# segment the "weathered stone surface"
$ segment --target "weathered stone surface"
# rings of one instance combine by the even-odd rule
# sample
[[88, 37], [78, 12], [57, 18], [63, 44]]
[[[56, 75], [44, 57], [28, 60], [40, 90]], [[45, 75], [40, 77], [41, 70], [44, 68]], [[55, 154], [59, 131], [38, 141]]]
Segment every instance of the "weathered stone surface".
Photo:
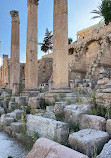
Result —
[[3, 107], [3, 102], [4, 101], [0, 100], [0, 107]]
[[104, 145], [106, 146], [104, 146], [102, 151], [99, 156], [96, 157], [99, 158], [111, 158], [111, 140], [106, 144]]
[[18, 105], [19, 108], [26, 105], [27, 99], [26, 97], [15, 97], [15, 101]]
[[14, 11], [14, 10], [10, 12], [12, 19], [11, 35], [11, 48], [10, 63], [10, 89], [12, 89], [12, 95], [18, 95], [19, 91], [20, 77], [20, 49], [19, 34], [19, 28], [20, 22], [19, 15], [18, 11]]
[[111, 138], [111, 119], [107, 120], [106, 126], [106, 130], [107, 132], [110, 136]]
[[34, 108], [37, 109], [35, 108], [40, 108], [40, 101], [39, 97], [30, 97], [28, 103], [29, 106]]
[[107, 143], [109, 139], [109, 136], [107, 132], [99, 131], [100, 130], [89, 129], [85, 129], [83, 130], [82, 130], [78, 132], [74, 133], [69, 136], [69, 143], [72, 149], [74, 149], [80, 152], [85, 154], [89, 157], [91, 158], [95, 156], [94, 155], [96, 151], [99, 152], [101, 151], [105, 143]]
[[7, 125], [3, 126], [3, 130], [10, 135], [11, 135], [11, 127], [9, 126], [5, 126]]
[[13, 132], [20, 133], [22, 131], [23, 125], [21, 122], [13, 122], [15, 123], [11, 123], [11, 129]]
[[1, 117], [1, 123], [4, 123], [4, 120], [6, 116], [6, 114], [2, 114]]
[[7, 99], [11, 96], [6, 92], [5, 91], [1, 94], [1, 98], [6, 99]]
[[79, 128], [82, 129], [89, 129], [87, 128], [93, 129], [105, 131], [106, 129], [106, 119], [102, 117], [93, 115], [82, 115], [80, 119], [80, 123]]
[[3, 108], [6, 109], [7, 109], [9, 105], [9, 101], [7, 100], [3, 100]]
[[82, 114], [81, 112], [77, 110], [65, 109], [65, 122], [66, 122], [71, 125], [75, 125], [79, 124], [79, 121]]
[[27, 158], [88, 158], [87, 156], [80, 153], [76, 151], [66, 147], [55, 142], [47, 139], [45, 138], [40, 138], [40, 140], [39, 138], [35, 144], [34, 144], [33, 148], [30, 152], [26, 157]]
[[67, 105], [67, 102], [56, 102], [55, 105], [55, 109], [54, 110], [56, 115], [64, 115], [64, 109]]
[[24, 115], [24, 111], [22, 110], [16, 109], [15, 111], [14, 109], [15, 117], [14, 115], [15, 120], [21, 120], [23, 115]]
[[13, 102], [10, 101], [9, 103], [9, 107], [8, 108], [10, 112], [16, 109], [17, 107], [17, 103]]
[[[68, 9], [67, 0], [62, 1], [56, 0], [54, 0], [54, 17], [53, 34], [53, 88], [56, 89], [68, 89], [68, 41]], [[62, 39], [64, 40], [61, 40]]]
[[4, 108], [0, 107], [0, 116], [5, 113]]
[[97, 84], [99, 85], [103, 85], [108, 83], [109, 81], [109, 79], [108, 78], [104, 78], [100, 80], [98, 80]]
[[46, 112], [43, 116], [43, 117], [52, 119], [56, 120], [56, 118], [55, 113], [51, 112]]
[[86, 114], [90, 112], [92, 105], [88, 104], [82, 104], [84, 105], [80, 104], [82, 105], [73, 104], [73, 105], [66, 106], [64, 110], [65, 112], [65, 121], [71, 124], [79, 124], [79, 121], [82, 114]]
[[[38, 28], [37, 25], [38, 21], [37, 23], [38, 6], [33, 3], [32, 5], [32, 3], [28, 3], [28, 13], [27, 30], [27, 43], [26, 54], [26, 58], [25, 75], [25, 89], [30, 90], [36, 90], [38, 86], [38, 70], [37, 53], [37, 32]], [[36, 3], [38, 2], [37, 0]]]
[[88, 113], [86, 114], [90, 113], [91, 109], [93, 105], [91, 104], [71, 104], [73, 105], [69, 105], [64, 108], [66, 109], [77, 110], [83, 113]]
[[8, 114], [7, 112], [6, 117], [11, 117], [15, 118], [15, 113], [13, 112], [9, 113]]
[[4, 123], [6, 126], [10, 126], [12, 122], [13, 123], [14, 122], [14, 118], [12, 117], [7, 117], [4, 119]]
[[58, 141], [56, 142], [66, 143], [68, 138], [69, 130], [68, 125], [69, 124], [65, 123], [51, 119], [42, 117], [40, 116], [32, 115], [28, 115], [27, 118], [27, 129], [29, 133], [34, 132], [32, 131], [38, 132], [38, 134], [42, 137], [44, 137], [54, 140]]
[[54, 106], [47, 106], [46, 109], [47, 112], [54, 112]]

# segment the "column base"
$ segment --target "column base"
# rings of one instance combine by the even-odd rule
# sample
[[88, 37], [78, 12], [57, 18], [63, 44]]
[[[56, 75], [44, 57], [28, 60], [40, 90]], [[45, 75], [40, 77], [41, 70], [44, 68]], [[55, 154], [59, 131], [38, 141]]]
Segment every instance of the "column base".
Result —
[[28, 90], [30, 89], [25, 89], [21, 94], [21, 96], [26, 97], [34, 97], [39, 96], [37, 95], [41, 92], [37, 89], [32, 89]]
[[62, 93], [64, 92], [57, 93], [60, 91], [56, 92], [58, 91], [54, 92], [51, 92], [50, 94], [50, 92], [45, 94], [45, 100], [50, 103], [59, 102], [63, 101], [64, 103], [64, 101], [69, 102], [72, 104], [76, 103], [76, 101], [77, 95], [75, 93], [71, 93], [67, 92], [69, 93], [66, 92]]
[[71, 93], [72, 92], [69, 86], [67, 85], [61, 85], [59, 86], [52, 86], [50, 90], [48, 91], [51, 93]]
[[18, 83], [14, 83], [12, 86], [12, 95], [19, 95], [19, 84]]

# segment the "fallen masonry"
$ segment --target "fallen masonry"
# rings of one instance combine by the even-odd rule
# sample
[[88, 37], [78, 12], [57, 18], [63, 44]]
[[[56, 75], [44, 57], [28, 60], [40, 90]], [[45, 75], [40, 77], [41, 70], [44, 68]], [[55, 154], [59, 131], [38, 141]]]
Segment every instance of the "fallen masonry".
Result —
[[105, 144], [108, 142], [109, 138], [109, 134], [105, 132], [97, 130], [91, 129], [85, 129], [83, 130], [78, 131], [80, 132], [73, 133], [69, 135], [69, 143], [72, 149], [74, 149], [86, 155], [91, 158], [95, 156], [95, 154], [101, 153], [100, 152]]
[[45, 137], [63, 144], [66, 144], [68, 139], [69, 131], [68, 125], [69, 124], [65, 123], [51, 119], [42, 117], [41, 116], [33, 115], [28, 115], [27, 118], [27, 130], [29, 134], [30, 132], [30, 134], [34, 132], [37, 132], [41, 137]]
[[47, 158], [45, 157], [50, 158], [48, 157], [53, 158], [51, 157], [58, 158], [88, 158], [87, 156], [76, 151], [66, 147], [55, 142], [47, 139], [45, 138], [40, 138], [40, 140], [39, 138], [35, 144], [34, 144], [33, 148], [30, 152], [26, 157], [27, 158], [37, 157], [38, 158]]

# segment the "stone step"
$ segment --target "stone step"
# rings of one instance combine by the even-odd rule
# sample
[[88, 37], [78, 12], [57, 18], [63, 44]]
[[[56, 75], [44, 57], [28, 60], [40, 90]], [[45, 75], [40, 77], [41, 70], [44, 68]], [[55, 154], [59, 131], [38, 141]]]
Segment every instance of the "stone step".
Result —
[[66, 123], [65, 123], [51, 119], [42, 117], [41, 116], [33, 115], [28, 115], [27, 118], [27, 127], [28, 133], [36, 132], [38, 133], [40, 137], [45, 137], [49, 139], [54, 140], [58, 142], [63, 144], [67, 143], [69, 132], [68, 124]]
[[106, 119], [102, 117], [94, 115], [82, 115], [80, 119], [79, 128], [79, 129], [83, 130], [81, 129], [87, 129], [87, 128], [99, 130], [104, 131], [106, 130]]
[[85, 130], [81, 130], [78, 132], [73, 133], [69, 135], [69, 143], [71, 148], [88, 156], [89, 158], [93, 158], [97, 156], [100, 152], [105, 144], [108, 142], [109, 138], [109, 134], [107, 132], [99, 131], [101, 130], [87, 129], [83, 129]]

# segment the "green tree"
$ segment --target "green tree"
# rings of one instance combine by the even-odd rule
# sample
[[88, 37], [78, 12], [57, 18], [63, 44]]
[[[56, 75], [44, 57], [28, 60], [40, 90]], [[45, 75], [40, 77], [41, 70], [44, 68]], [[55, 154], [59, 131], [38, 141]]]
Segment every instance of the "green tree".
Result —
[[90, 13], [98, 14], [91, 19], [100, 18], [105, 21], [105, 24], [108, 25], [109, 23], [110, 21], [111, 23], [111, 0], [102, 0], [101, 3], [97, 8], [97, 10], [94, 10]]
[[68, 44], [70, 44], [74, 41], [73, 40], [72, 38], [68, 38]]
[[52, 31], [50, 32], [49, 33], [48, 28], [46, 28], [46, 31], [45, 36], [43, 42], [41, 46], [41, 50], [46, 53], [50, 51], [48, 50], [52, 50], [53, 48], [53, 43], [52, 39], [53, 35], [52, 36]]

